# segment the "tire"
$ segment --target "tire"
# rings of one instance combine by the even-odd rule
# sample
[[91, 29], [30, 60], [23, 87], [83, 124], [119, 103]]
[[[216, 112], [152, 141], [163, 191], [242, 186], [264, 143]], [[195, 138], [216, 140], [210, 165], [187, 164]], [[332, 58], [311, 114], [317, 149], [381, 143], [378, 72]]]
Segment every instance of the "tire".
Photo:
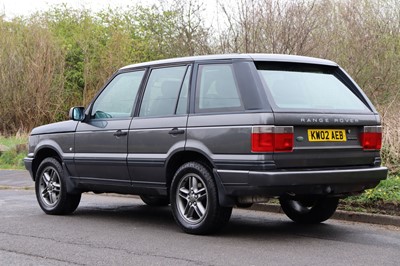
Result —
[[155, 196], [141, 195], [140, 197], [145, 204], [149, 206], [156, 207], [161, 207], [169, 205], [169, 199], [168, 197], [160, 196]]
[[320, 223], [330, 218], [335, 212], [338, 205], [339, 199], [337, 198], [314, 198], [296, 199], [280, 198], [279, 200], [283, 211], [289, 218], [295, 222], [303, 224], [315, 224]]
[[173, 179], [170, 192], [170, 201], [174, 219], [184, 232], [191, 234], [203, 235], [217, 232], [227, 224], [231, 215], [232, 207], [220, 207], [218, 199], [218, 193], [216, 184], [208, 168], [197, 162], [188, 162], [181, 166], [177, 171]]
[[46, 214], [57, 215], [69, 214], [75, 211], [79, 204], [81, 197], [81, 193], [73, 194], [67, 193], [66, 182], [63, 170], [61, 164], [54, 158], [46, 158], [41, 163], [36, 174], [35, 181], [35, 187], [36, 197], [40, 207]]

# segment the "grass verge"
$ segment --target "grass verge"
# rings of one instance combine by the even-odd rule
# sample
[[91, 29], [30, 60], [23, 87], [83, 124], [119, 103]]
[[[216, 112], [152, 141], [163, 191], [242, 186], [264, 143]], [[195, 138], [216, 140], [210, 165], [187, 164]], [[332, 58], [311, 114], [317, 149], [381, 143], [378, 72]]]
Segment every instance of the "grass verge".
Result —
[[339, 209], [351, 211], [374, 213], [393, 215], [400, 216], [400, 176], [389, 176], [388, 179], [381, 181], [379, 185], [373, 189], [366, 190], [365, 192], [357, 196], [353, 196], [342, 200], [340, 204]]
[[27, 147], [28, 137], [26, 136], [12, 137], [8, 137], [0, 136], [0, 169], [24, 169], [24, 165], [23, 160], [27, 153]]

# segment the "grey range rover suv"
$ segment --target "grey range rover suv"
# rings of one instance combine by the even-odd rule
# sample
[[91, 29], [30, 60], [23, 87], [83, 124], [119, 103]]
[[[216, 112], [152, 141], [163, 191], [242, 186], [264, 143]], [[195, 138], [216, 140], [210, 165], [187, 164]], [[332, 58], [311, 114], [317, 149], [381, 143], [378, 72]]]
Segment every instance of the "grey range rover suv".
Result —
[[320, 223], [330, 218], [336, 210], [339, 199], [374, 187], [387, 176], [387, 168], [381, 166], [380, 152], [382, 135], [379, 115], [364, 93], [345, 71], [332, 61], [300, 56], [257, 54], [234, 54], [187, 57], [130, 65], [119, 69], [99, 92], [87, 108], [73, 107], [70, 111], [70, 120], [38, 127], [32, 130], [29, 140], [29, 153], [24, 162], [35, 183], [37, 201], [46, 214], [70, 214], [77, 208], [83, 192], [132, 194], [139, 195], [145, 203], [151, 206], [171, 206], [174, 218], [183, 231], [193, 234], [209, 234], [221, 229], [230, 219], [233, 206], [248, 207], [253, 203], [266, 201], [270, 198], [278, 198], [285, 214], [294, 221], [300, 223]]

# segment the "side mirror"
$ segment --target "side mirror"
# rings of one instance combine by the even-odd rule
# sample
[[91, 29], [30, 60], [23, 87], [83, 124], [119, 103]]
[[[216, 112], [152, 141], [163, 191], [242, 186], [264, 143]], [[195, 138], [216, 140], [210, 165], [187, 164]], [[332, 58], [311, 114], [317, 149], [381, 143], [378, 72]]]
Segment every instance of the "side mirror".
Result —
[[84, 108], [85, 107], [72, 107], [69, 112], [69, 118], [70, 120], [79, 121], [83, 121], [85, 117]]

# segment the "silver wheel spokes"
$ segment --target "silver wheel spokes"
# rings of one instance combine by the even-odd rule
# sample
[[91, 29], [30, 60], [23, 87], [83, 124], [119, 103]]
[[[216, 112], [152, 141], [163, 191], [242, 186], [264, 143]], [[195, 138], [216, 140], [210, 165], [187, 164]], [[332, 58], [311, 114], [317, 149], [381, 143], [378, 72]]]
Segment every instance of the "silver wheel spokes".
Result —
[[208, 195], [205, 185], [202, 181], [197, 175], [193, 174], [189, 174], [184, 176], [178, 186], [177, 201], [178, 209], [182, 217], [187, 221], [191, 223], [197, 223], [201, 221], [204, 217], [207, 211]]
[[41, 177], [40, 184], [40, 193], [41, 197], [45, 204], [51, 206], [51, 207], [56, 205], [60, 197], [61, 188], [60, 183], [60, 178], [58, 172], [52, 167], [47, 167], [43, 172]]

